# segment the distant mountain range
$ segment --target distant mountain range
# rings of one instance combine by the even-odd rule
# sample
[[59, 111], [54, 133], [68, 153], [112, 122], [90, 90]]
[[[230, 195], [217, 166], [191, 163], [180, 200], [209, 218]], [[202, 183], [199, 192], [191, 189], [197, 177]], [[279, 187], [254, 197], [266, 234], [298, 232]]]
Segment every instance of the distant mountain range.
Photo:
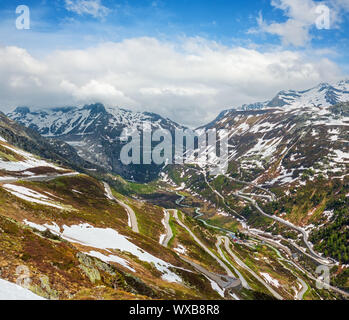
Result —
[[327, 107], [342, 102], [349, 101], [349, 80], [342, 80], [334, 83], [322, 83], [310, 89], [300, 91], [292, 90], [286, 90], [280, 91], [273, 99], [262, 102], [258, 102], [251, 104], [245, 104], [239, 107], [223, 111], [219, 116], [221, 116], [232, 110], [257, 110], [275, 108], [281, 108], [284, 110], [288, 110], [312, 106], [316, 108], [323, 107]]
[[[12, 119], [48, 138], [52, 138], [56, 141], [63, 141], [75, 149], [79, 157], [106, 170], [123, 176], [128, 179], [134, 179], [138, 181], [148, 181], [156, 178], [161, 170], [161, 166], [151, 165], [134, 165], [124, 166], [120, 160], [120, 151], [124, 142], [120, 141], [120, 136], [124, 128], [137, 128], [140, 132], [143, 123], [151, 124], [152, 129], [163, 128], [172, 132], [177, 128], [185, 128], [169, 119], [153, 113], [142, 112], [134, 112], [119, 108], [106, 108], [99, 103], [80, 107], [52, 108], [33, 111], [26, 107], [19, 107], [7, 115]], [[344, 80], [333, 84], [322, 83], [315, 87], [307, 90], [301, 91], [288, 90], [279, 92], [274, 98], [266, 102], [244, 105], [238, 108], [224, 111], [211, 123], [202, 127], [207, 128], [226, 128], [224, 124], [229, 123], [228, 129], [233, 131], [234, 127], [230, 120], [238, 114], [242, 117], [252, 111], [258, 111], [264, 114], [274, 110], [273, 118], [273, 126], [294, 118], [294, 114], [311, 113], [319, 120], [328, 114], [327, 108], [342, 102], [349, 101], [349, 80]], [[235, 152], [239, 154], [245, 150], [247, 145], [245, 144]], [[237, 135], [236, 142], [243, 138], [239, 130]], [[275, 116], [281, 113], [285, 113], [283, 117]], [[252, 144], [253, 139], [247, 143]]]
[[141, 132], [142, 125], [147, 124], [151, 125], [153, 130], [161, 128], [172, 131], [176, 128], [182, 128], [179, 124], [153, 113], [143, 112], [145, 113], [134, 112], [119, 108], [106, 108], [100, 103], [88, 105], [81, 108], [77, 107], [56, 108], [33, 111], [26, 107], [20, 107], [7, 115], [14, 120], [48, 138], [55, 138], [68, 144], [74, 148], [80, 157], [105, 169], [121, 175], [128, 179], [133, 179], [141, 181], [145, 181], [150, 180], [157, 176], [161, 167], [154, 165], [143, 166], [137, 165], [124, 166], [120, 160], [120, 151], [123, 144], [120, 140], [120, 136], [124, 128], [135, 128]]

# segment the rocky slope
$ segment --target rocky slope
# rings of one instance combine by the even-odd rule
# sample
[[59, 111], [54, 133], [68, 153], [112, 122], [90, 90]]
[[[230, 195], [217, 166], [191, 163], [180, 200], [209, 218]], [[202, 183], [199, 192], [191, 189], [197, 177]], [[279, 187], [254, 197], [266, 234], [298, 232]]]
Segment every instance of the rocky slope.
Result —
[[[15, 297], [22, 293], [23, 297], [31, 299], [35, 296], [7, 282], [14, 282], [42, 297], [50, 299], [202, 299], [224, 298], [204, 275], [197, 272], [180, 258], [174, 250], [163, 247], [160, 243], [161, 233], [166, 231], [161, 222], [164, 216], [164, 209], [123, 197], [114, 190], [107, 189], [103, 183], [89, 176], [58, 165], [17, 148], [0, 135], [0, 278], [0, 291], [3, 296], [8, 289], [8, 298]], [[129, 226], [130, 209], [136, 216], [136, 232]], [[208, 269], [218, 272], [222, 272], [219, 265], [212, 264]], [[6, 129], [17, 135], [9, 125]], [[205, 260], [204, 253], [201, 263], [206, 264]]]
[[[281, 249], [267, 246], [257, 239], [248, 239], [237, 233], [239, 242], [233, 242], [227, 237], [231, 233], [210, 227], [182, 212], [176, 191], [154, 183], [150, 185], [131, 183], [116, 176], [110, 176], [126, 186], [122, 189], [132, 191], [133, 197], [124, 196], [106, 184], [88, 175], [79, 173], [24, 151], [14, 146], [1, 135], [0, 144], [0, 279], [0, 294], [9, 290], [9, 295], [31, 299], [42, 297], [49, 299], [297, 299], [339, 298], [337, 293], [317, 289], [314, 282], [304, 273], [291, 265], [289, 254]], [[8, 122], [7, 132], [12, 132], [13, 137], [17, 137], [15, 124]], [[198, 197], [193, 203], [192, 209], [200, 202]], [[34, 295], [22, 289], [18, 285], [30, 290]], [[152, 199], [157, 199], [155, 206]]]
[[84, 171], [85, 170], [96, 170], [101, 168], [85, 160], [78, 155], [75, 149], [68, 144], [58, 140], [52, 139], [47, 139], [43, 137], [35, 131], [20, 124], [15, 121], [10, 119], [2, 113], [0, 111], [0, 135], [9, 143], [26, 151], [50, 160], [60, 165], [65, 165], [69, 167]]
[[[209, 129], [226, 130], [229, 134], [229, 168], [226, 175], [213, 176], [207, 175], [208, 167], [197, 161], [195, 170], [192, 166], [168, 168], [162, 180], [173, 185], [182, 190], [201, 197], [240, 219], [244, 217], [249, 226], [274, 235], [281, 234], [290, 241], [308, 250], [303, 240], [306, 233], [315, 249], [325, 256], [333, 259], [346, 276], [342, 276], [342, 284], [349, 285], [348, 274], [348, 224], [349, 212], [347, 208], [349, 192], [348, 186], [349, 174], [349, 112], [348, 81], [342, 81], [334, 85], [322, 84], [312, 89], [300, 92], [292, 91], [284, 91], [275, 98], [266, 103], [222, 112], [217, 119], [203, 128]], [[284, 224], [278, 223], [261, 215], [260, 211], [251, 203], [253, 199], [264, 212], [287, 222]], [[217, 214], [210, 217], [217, 221], [224, 221], [229, 226], [229, 220]], [[288, 222], [292, 223], [296, 228], [284, 226]], [[294, 230], [297, 228], [302, 229], [303, 234]], [[205, 174], [208, 184], [204, 179]]]
[[[299, 108], [277, 108], [245, 111], [231, 110], [206, 127], [229, 131], [229, 144], [230, 148], [229, 169], [225, 176], [207, 177], [210, 187], [206, 186], [201, 172], [207, 169], [198, 162], [199, 170], [196, 172], [189, 168], [177, 168], [169, 172], [170, 178], [179, 186], [183, 185], [191, 192], [197, 193], [226, 210], [231, 207], [230, 213], [236, 216], [246, 218], [251, 227], [258, 228], [275, 235], [282, 234], [291, 241], [305, 247], [302, 234], [263, 217], [249, 199], [253, 199], [259, 203], [259, 207], [268, 214], [283, 219], [302, 229], [303, 234], [307, 234], [317, 250], [324, 255], [333, 259], [340, 265], [348, 265], [348, 242], [349, 236], [347, 227], [349, 214], [348, 208], [349, 150], [349, 103], [342, 102], [332, 106], [321, 107], [307, 106]], [[221, 194], [221, 198], [211, 193], [213, 189]], [[270, 191], [276, 195], [271, 197]]]

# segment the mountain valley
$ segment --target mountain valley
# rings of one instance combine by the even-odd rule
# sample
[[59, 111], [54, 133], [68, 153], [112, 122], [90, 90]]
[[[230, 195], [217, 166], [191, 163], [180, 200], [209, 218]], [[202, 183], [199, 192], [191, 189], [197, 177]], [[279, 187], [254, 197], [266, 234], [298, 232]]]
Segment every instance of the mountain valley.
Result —
[[[183, 164], [122, 165], [119, 152], [124, 144], [119, 137], [124, 128], [141, 131], [144, 122], [153, 130], [161, 128], [172, 132], [186, 127], [152, 113], [138, 113], [118, 108], [107, 108], [98, 103], [85, 106], [31, 111], [28, 107], [20, 107], [6, 115], [0, 114], [0, 277], [8, 284], [17, 283], [39, 297], [47, 299], [165, 299], [298, 300], [347, 299], [349, 290], [349, 81], [342, 81], [332, 84], [322, 84], [306, 91], [283, 91], [269, 101], [224, 111], [212, 122], [199, 129], [227, 130], [229, 147], [228, 171], [223, 174], [210, 175], [210, 165], [198, 160]], [[321, 275], [321, 267], [329, 270], [330, 284]], [[19, 290], [17, 294], [30, 294]]]

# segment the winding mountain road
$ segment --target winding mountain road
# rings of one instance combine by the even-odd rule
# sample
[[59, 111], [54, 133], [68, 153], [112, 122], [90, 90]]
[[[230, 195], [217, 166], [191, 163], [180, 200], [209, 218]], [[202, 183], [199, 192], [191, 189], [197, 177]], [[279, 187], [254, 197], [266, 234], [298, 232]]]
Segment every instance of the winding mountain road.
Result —
[[301, 291], [297, 293], [297, 300], [303, 300], [303, 298], [305, 294], [308, 290], [309, 288], [305, 281], [302, 279], [298, 277], [297, 276], [297, 280], [301, 283], [302, 287], [302, 290]]
[[224, 244], [225, 248], [228, 253], [236, 262], [238, 264], [243, 268], [246, 270], [255, 278], [266, 287], [269, 291], [276, 299], [280, 300], [284, 300], [282, 296], [276, 292], [273, 288], [270, 287], [268, 283], [267, 283], [257, 274], [251, 269], [241, 260], [233, 253], [229, 245], [230, 241], [228, 237], [224, 236], [225, 237], [219, 237]]
[[[317, 253], [314, 250], [311, 244], [308, 239], [308, 235], [304, 229], [300, 228], [285, 220], [275, 216], [272, 216], [266, 213], [259, 207], [258, 203], [253, 199], [249, 197], [255, 195], [253, 194], [242, 193], [238, 191], [233, 194], [237, 197], [239, 197], [252, 203], [253, 206], [264, 216], [281, 223], [302, 234], [304, 242], [306, 245], [312, 257], [320, 264], [333, 265], [332, 262], [322, 257]], [[257, 188], [265, 192], [267, 192], [270, 196], [269, 200], [276, 200], [275, 195], [270, 191], [253, 183], [246, 182], [236, 179], [230, 177], [226, 175], [226, 177], [232, 181], [252, 186]], [[229, 207], [226, 203], [224, 199], [226, 198], [221, 194], [210, 185], [207, 179], [205, 172], [201, 172], [203, 175], [206, 183], [210, 189], [222, 199], [224, 204]], [[243, 220], [247, 220], [244, 217]]]
[[216, 247], [223, 261], [225, 261], [225, 263], [231, 267], [238, 276], [240, 280], [243, 287], [249, 290], [251, 290], [251, 288], [245, 279], [242, 275], [227, 259], [221, 249], [222, 237], [218, 237], [217, 240]]
[[[201, 242], [195, 234], [191, 231], [189, 227], [188, 227], [179, 219], [178, 214], [178, 210], [173, 210], [174, 214], [174, 217], [179, 225], [185, 229], [197, 243], [197, 244], [203, 248], [205, 252], [209, 254], [226, 272], [229, 277], [235, 279], [236, 279], [235, 275], [232, 272], [223, 261], [216, 256], [208, 247]], [[240, 284], [241, 286], [241, 281], [239, 280], [238, 280]]]
[[[218, 237], [218, 240], [216, 244], [217, 249], [220, 255], [234, 270], [239, 277], [242, 284], [245, 288], [249, 288], [248, 284], [239, 271], [227, 261], [222, 252], [220, 248], [221, 242], [224, 242], [226, 250], [230, 255], [239, 265], [250, 273], [254, 277], [265, 286], [274, 297], [279, 300], [283, 300], [283, 297], [279, 294], [272, 288], [259, 276], [238, 258], [231, 250], [229, 246], [229, 238], [225, 236], [226, 237]], [[297, 277], [302, 286], [302, 290], [298, 293], [297, 298], [298, 300], [302, 300], [305, 293], [308, 289], [308, 285], [301, 279]], [[210, 225], [204, 220], [198, 219], [203, 222], [206, 226], [215, 228], [224, 232], [230, 232], [230, 231], [220, 227]], [[281, 245], [277, 242], [275, 242], [276, 245], [281, 246], [290, 255], [292, 254], [289, 248], [285, 247]], [[186, 197], [179, 195], [181, 198], [176, 201], [176, 204], [182, 206], [181, 203]], [[197, 214], [196, 219], [203, 215], [200, 211], [200, 207], [195, 210]], [[271, 201], [273, 199], [271, 195], [269, 196], [264, 196]], [[205, 180], [206, 184], [213, 190], [206, 178]], [[220, 195], [221, 199], [223, 196], [216, 191], [215, 193]], [[261, 237], [264, 242], [265, 238]], [[260, 236], [254, 234], [252, 236]], [[270, 191], [270, 194], [274, 195]], [[286, 261], [283, 257], [282, 259]]]
[[[254, 199], [250, 198], [253, 194], [242, 193], [238, 191], [234, 193], [234, 195], [248, 201], [252, 203], [255, 207], [262, 215], [271, 219], [279, 222], [295, 230], [303, 235], [303, 239], [313, 259], [320, 264], [333, 265], [332, 261], [325, 259], [315, 252], [311, 244], [308, 239], [308, 235], [305, 230], [301, 228], [296, 226], [289, 222], [278, 217], [272, 216], [266, 213], [260, 208], [258, 204]], [[239, 183], [243, 183], [257, 188], [268, 193], [270, 196], [269, 200], [275, 200], [276, 198], [274, 194], [270, 191], [253, 183], [245, 182], [226, 176], [227, 178], [231, 180]], [[221, 194], [210, 185], [204, 172], [201, 172], [203, 175], [206, 183], [210, 189], [222, 199], [224, 204], [229, 207], [225, 202], [223, 194]], [[244, 218], [243, 216], [243, 220], [247, 220]]]
[[[192, 266], [195, 270], [217, 283], [218, 286], [223, 289], [226, 290], [239, 288], [241, 284], [239, 280], [234, 277], [226, 276], [214, 273], [209, 271], [205, 268], [203, 266], [199, 265], [192, 261], [181, 255], [180, 254], [180, 259]], [[166, 227], [166, 235], [161, 244], [167, 248], [169, 240], [173, 237], [173, 233], [171, 228], [169, 224], [169, 220], [171, 212], [172, 211], [177, 221], [178, 217], [177, 210], [164, 210], [165, 215], [164, 219], [164, 223]]]
[[200, 273], [204, 275], [217, 283], [222, 289], [226, 289], [226, 290], [239, 288], [241, 285], [241, 283], [239, 279], [233, 278], [228, 276], [224, 276], [219, 274], [213, 273], [209, 271], [203, 267], [184, 257], [181, 257], [182, 260], [189, 264]]
[[128, 215], [129, 221], [129, 225], [134, 233], [139, 233], [139, 229], [136, 215], [133, 209], [125, 203], [122, 201], [114, 197], [114, 195], [113, 195], [109, 185], [105, 182], [103, 182], [105, 189], [107, 197], [111, 200], [115, 201], [125, 209]]
[[165, 247], [167, 247], [170, 240], [172, 239], [173, 235], [172, 229], [169, 223], [170, 217], [170, 210], [166, 210], [165, 208], [164, 212], [164, 216], [163, 223], [165, 227], [165, 231], [166, 231], [164, 239], [162, 240], [160, 244]]
[[246, 220], [246, 218], [242, 216], [229, 206], [225, 201], [225, 199], [223, 195], [221, 194], [211, 186], [207, 179], [206, 174], [204, 171], [200, 171], [196, 170], [199, 172], [203, 175], [205, 182], [212, 191], [213, 192], [220, 198], [222, 199], [224, 205], [228, 208], [236, 215], [240, 217], [241, 219]]
[[225, 176], [225, 177], [232, 181], [242, 184], [246, 184], [245, 185], [254, 187], [263, 191], [269, 194], [270, 196], [270, 200], [275, 201], [276, 199], [276, 197], [274, 193], [269, 190], [258, 185], [252, 182], [247, 182], [243, 181], [230, 177], [226, 175]]
[[[279, 247], [287, 252], [290, 257], [292, 254], [289, 248], [284, 246], [277, 242], [267, 238], [265, 238], [258, 234], [252, 232], [252, 230], [248, 230], [248, 233], [251, 233], [251, 237], [258, 238], [263, 241], [269, 243], [270, 247], [277, 251], [275, 247]], [[309, 272], [297, 265], [294, 261], [283, 258], [279, 252], [279, 255], [283, 261], [286, 261], [290, 263], [301, 272], [306, 274], [311, 280], [321, 282]], [[308, 291], [308, 286], [302, 278], [297, 277], [297, 280], [301, 283], [302, 289], [297, 295], [297, 300], [302, 300], [304, 295]], [[326, 284], [329, 289], [342, 295], [348, 298], [349, 297], [349, 293], [331, 285]], [[318, 255], [314, 256], [304, 252], [302, 252], [306, 255], [319, 263], [323, 264], [324, 262], [322, 256], [319, 262]], [[228, 232], [221, 227], [212, 226], [203, 220], [199, 219], [205, 223], [205, 225], [219, 229], [224, 232]], [[245, 196], [246, 194], [240, 196], [244, 196], [248, 201], [256, 203], [258, 207], [259, 207], [255, 200]], [[183, 201], [185, 197], [181, 196], [177, 204], [179, 205]], [[212, 189], [206, 178], [205, 181], [210, 188]], [[267, 217], [274, 218], [270, 216], [265, 213]], [[197, 217], [198, 218], [203, 214], [198, 214]], [[273, 194], [269, 191], [268, 193], [272, 196]], [[258, 187], [254, 184], [249, 184], [254, 186]], [[332, 265], [326, 261], [329, 266]], [[262, 191], [264, 188], [259, 187]], [[216, 189], [215, 191], [216, 195], [217, 193]], [[276, 293], [275, 298], [278, 294]], [[229, 254], [231, 253], [227, 250]], [[293, 245], [295, 244], [289, 243]], [[219, 196], [223, 197], [222, 195]]]
[[332, 262], [331, 262], [326, 259], [325, 259], [318, 254], [313, 250], [312, 245], [309, 241], [308, 239], [308, 235], [305, 230], [287, 221], [276, 216], [273, 216], [266, 213], [260, 208], [257, 202], [253, 199], [245, 195], [243, 195], [238, 192], [237, 191], [234, 195], [241, 198], [246, 200], [252, 203], [252, 204], [262, 215], [280, 223], [285, 225], [294, 230], [302, 234], [303, 236], [303, 240], [312, 256], [317, 260], [317, 262], [321, 264], [332, 265]]

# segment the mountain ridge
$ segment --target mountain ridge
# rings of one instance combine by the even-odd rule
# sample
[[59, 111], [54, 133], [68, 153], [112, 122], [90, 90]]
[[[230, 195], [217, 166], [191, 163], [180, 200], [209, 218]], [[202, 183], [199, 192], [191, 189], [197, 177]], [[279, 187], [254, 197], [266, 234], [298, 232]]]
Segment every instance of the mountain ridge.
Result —
[[[12, 119], [48, 138], [65, 142], [77, 151], [78, 156], [109, 171], [121, 175], [125, 178], [142, 182], [156, 179], [161, 171], [161, 165], [133, 165], [125, 166], [120, 159], [121, 148], [125, 144], [119, 139], [125, 128], [134, 128], [142, 135], [143, 124], [147, 123], [152, 130], [161, 129], [169, 130], [173, 134], [176, 129], [186, 129], [185, 127], [169, 119], [157, 114], [149, 112], [135, 112], [117, 107], [117, 108], [106, 107], [99, 102], [81, 107], [70, 106], [59, 108], [49, 108], [32, 111], [27, 107], [19, 107], [7, 115]], [[221, 112], [216, 119], [197, 129], [218, 127], [222, 127], [219, 123], [229, 118], [234, 117], [239, 114], [243, 115], [266, 114], [270, 112], [283, 113], [285, 117], [291, 117], [295, 114], [318, 114], [318, 119], [327, 115], [329, 107], [340, 102], [349, 101], [349, 80], [344, 80], [334, 83], [322, 83], [310, 89], [300, 91], [286, 90], [281, 91], [271, 100], [261, 103], [246, 105], [236, 109], [229, 109]]]
[[[219, 121], [222, 117], [227, 115], [229, 112], [240, 111], [263, 110], [278, 108], [284, 111], [288, 111], [292, 109], [300, 109], [309, 105], [319, 109], [319, 107], [328, 107], [337, 103], [349, 101], [349, 79], [348, 79], [330, 83], [325, 82], [318, 84], [318, 85], [306, 90], [283, 90], [277, 93], [272, 99], [261, 102], [257, 102], [249, 104], [245, 104], [241, 106], [224, 110], [211, 122], [207, 126], [214, 122]], [[303, 102], [300, 98], [304, 98]], [[206, 127], [204, 125], [199, 128]]]
[[153, 130], [160, 129], [164, 129], [174, 132], [175, 129], [184, 127], [169, 119], [164, 118], [157, 114], [149, 112], [134, 112], [120, 108], [109, 108], [100, 103], [96, 103], [80, 107], [69, 107], [46, 109], [32, 111], [27, 107], [22, 107], [16, 108], [13, 112], [8, 114], [10, 118], [35, 131], [44, 137], [65, 142], [76, 150], [78, 156], [97, 166], [101, 167], [108, 171], [121, 175], [131, 180], [146, 181], [156, 178], [161, 170], [161, 166], [152, 164], [146, 167], [139, 165], [135, 165], [125, 166], [120, 159], [120, 153], [122, 146], [126, 143], [119, 140], [124, 129], [135, 128], [141, 135], [144, 124], [148, 124]]

